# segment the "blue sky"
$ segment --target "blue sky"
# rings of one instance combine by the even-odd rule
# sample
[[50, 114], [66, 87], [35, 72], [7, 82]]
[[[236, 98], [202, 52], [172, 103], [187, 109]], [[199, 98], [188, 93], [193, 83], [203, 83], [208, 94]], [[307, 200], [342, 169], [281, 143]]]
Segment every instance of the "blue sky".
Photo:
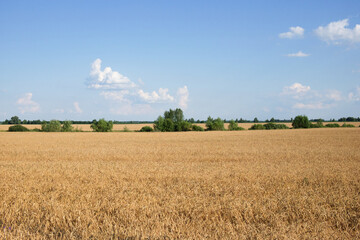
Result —
[[240, 118], [251, 119], [290, 118], [303, 113], [312, 118], [337, 118], [345, 116], [359, 116], [360, 104], [360, 1], [348, 1], [32, 1], [0, 1], [0, 121], [15, 115], [23, 119], [58, 119], [89, 120], [101, 118], [116, 120], [153, 120], [169, 108], [182, 107], [186, 118], [205, 119], [209, 116], [230, 119]]

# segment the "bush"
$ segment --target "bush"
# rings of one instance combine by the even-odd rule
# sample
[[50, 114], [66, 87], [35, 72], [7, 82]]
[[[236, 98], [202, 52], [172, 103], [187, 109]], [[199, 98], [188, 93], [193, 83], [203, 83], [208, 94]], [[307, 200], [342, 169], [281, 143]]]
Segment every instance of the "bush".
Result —
[[60, 132], [61, 130], [61, 123], [59, 121], [55, 120], [51, 120], [49, 123], [43, 122], [41, 126], [41, 130], [45, 132]]
[[340, 127], [351, 127], [349, 128], [355, 127], [355, 126], [351, 124], [347, 124], [345, 123]]
[[113, 126], [113, 122], [111, 121], [106, 121], [105, 119], [101, 119], [98, 121], [94, 120], [92, 124], [91, 123], [91, 128], [96, 132], [107, 132], [112, 131]]
[[275, 129], [289, 129], [289, 127], [288, 127], [284, 124], [266, 123], [268, 124], [264, 124], [263, 127], [268, 130]]
[[152, 132], [155, 130], [151, 127], [149, 126], [145, 126], [143, 127], [138, 131], [143, 132]]
[[200, 126], [196, 125], [192, 125], [192, 130], [195, 131], [204, 131], [204, 128]]
[[72, 122], [70, 121], [65, 121], [63, 124], [62, 128], [61, 129], [62, 132], [72, 132], [74, 130], [72, 124]]
[[296, 116], [292, 123], [292, 126], [295, 128], [308, 128], [310, 127], [310, 123], [307, 116], [303, 115], [304, 116], [298, 115], [300, 116]]
[[29, 129], [21, 125], [17, 124], [18, 125], [10, 126], [8, 130], [10, 132], [22, 132], [29, 131]]
[[238, 126], [238, 123], [233, 120], [230, 120], [228, 127], [228, 130], [231, 131], [246, 130], [243, 128]]
[[126, 125], [123, 129], [123, 132], [131, 132], [131, 131]]
[[177, 131], [191, 131], [192, 129], [192, 125], [191, 123], [186, 121], [184, 121], [180, 122], [177, 126], [179, 126], [178, 128], [179, 130]]
[[261, 124], [256, 124], [252, 125], [249, 129], [250, 130], [262, 130], [267, 129]]
[[310, 122], [310, 128], [323, 128], [324, 127], [323, 122], [324, 121], [320, 120], [319, 121], [318, 120], [316, 124], [314, 124]]
[[213, 119], [209, 116], [207, 120], [206, 125], [207, 129], [205, 130], [211, 130], [220, 131], [225, 130], [224, 123], [224, 121], [219, 118], [215, 119], [215, 120]]
[[340, 125], [336, 123], [332, 123], [330, 124], [326, 124], [325, 127], [332, 128], [336, 128], [340, 127]]

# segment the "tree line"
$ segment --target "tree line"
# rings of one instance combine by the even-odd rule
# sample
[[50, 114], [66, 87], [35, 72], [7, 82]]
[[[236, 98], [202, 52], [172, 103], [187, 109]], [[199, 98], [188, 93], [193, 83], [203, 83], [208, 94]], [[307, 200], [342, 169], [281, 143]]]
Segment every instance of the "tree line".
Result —
[[[204, 123], [206, 128], [196, 125], [193, 119], [185, 119], [183, 112], [179, 107], [174, 110], [170, 109], [164, 112], [163, 116], [159, 116], [153, 123], [153, 127], [149, 126], [145, 126], [138, 131], [143, 132], [150, 132], [154, 131], [161, 132], [171, 132], [194, 131], [221, 131], [226, 130], [224, 123], [229, 123], [227, 129], [230, 131], [246, 130], [237, 124], [245, 121], [233, 120], [226, 121], [220, 118], [212, 118], [210, 115]], [[72, 124], [78, 124], [78, 122], [83, 123], [87, 121], [61, 121], [57, 120], [45, 121], [35, 120], [37, 124], [41, 124], [41, 129], [33, 129], [31, 131], [54, 132], [67, 132], [82, 131], [81, 129], [72, 127]], [[323, 119], [309, 120], [307, 116], [303, 115], [300, 115], [291, 120], [292, 126], [294, 128], [311, 128], [334, 127], [355, 127], [354, 125], [345, 123], [341, 125], [334, 123], [323, 124], [324, 120]], [[273, 118], [268, 121], [264, 124], [260, 124], [256, 117], [253, 122], [255, 123], [248, 130], [259, 130], [284, 129], [288, 129], [289, 127]], [[91, 126], [91, 129], [96, 132], [107, 132], [112, 131], [113, 127], [117, 122], [111, 121], [107, 121], [104, 119], [94, 120], [90, 122]], [[30, 130], [19, 124], [27, 124], [26, 120], [21, 121], [16, 115], [6, 122], [15, 126], [9, 126], [9, 131], [30, 131]], [[345, 118], [340, 118], [339, 120], [351, 122], [360, 121], [360, 118], [349, 117]], [[126, 128], [122, 131], [131, 131]]]
[[[234, 121], [238, 123], [268, 123], [273, 122], [292, 123], [294, 119], [293, 118], [289, 119], [277, 119], [273, 118], [264, 120], [266, 121], [261, 121], [256, 117], [252, 120], [247, 120], [242, 118], [238, 118], [234, 120], [223, 119], [224, 123], [230, 123]], [[9, 124], [34, 124], [39, 125], [45, 122], [49, 123], [51, 121], [39, 120], [25, 120], [27, 119], [21, 120], [18, 116], [14, 116], [9, 119], [6, 119], [0, 123], [8, 125]], [[323, 121], [332, 122], [360, 122], [360, 117], [343, 117], [336, 120], [333, 118], [326, 120], [320, 118], [316, 119], [310, 119], [311, 122]], [[114, 124], [151, 124], [156, 121], [119, 121], [115, 120], [111, 122]], [[183, 120], [190, 123], [207, 123], [208, 120], [195, 120], [193, 117], [188, 119]], [[92, 124], [95, 120], [89, 121], [69, 120], [74, 124]], [[60, 120], [58, 121], [62, 124], [68, 120], [63, 121]]]

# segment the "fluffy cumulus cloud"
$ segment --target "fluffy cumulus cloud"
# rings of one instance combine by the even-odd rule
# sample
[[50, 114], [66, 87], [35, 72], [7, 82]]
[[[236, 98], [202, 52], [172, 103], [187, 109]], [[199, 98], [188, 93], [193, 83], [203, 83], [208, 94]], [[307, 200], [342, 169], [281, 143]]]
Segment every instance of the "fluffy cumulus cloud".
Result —
[[283, 95], [289, 95], [296, 99], [298, 99], [305, 95], [305, 94], [311, 90], [310, 86], [306, 86], [301, 84], [302, 83], [295, 83], [290, 86], [287, 86], [283, 88], [282, 96]]
[[358, 24], [357, 23], [353, 29], [349, 28], [348, 29], [349, 23], [349, 19], [345, 19], [339, 21], [331, 22], [326, 26], [322, 26], [318, 27], [315, 31], [315, 34], [321, 39], [326, 42], [331, 43], [338, 44], [343, 42], [358, 43], [360, 42], [360, 25]]
[[88, 87], [90, 88], [99, 89], [118, 89], [131, 88], [136, 87], [136, 84], [131, 81], [130, 80], [130, 79], [116, 71], [114, 71], [109, 67], [105, 67], [104, 70], [101, 70], [101, 59], [97, 58], [92, 64], [91, 67], [89, 83]]
[[291, 57], [306, 57], [310, 56], [310, 54], [302, 53], [304, 52], [300, 51], [296, 53], [287, 54], [286, 56]]
[[81, 108], [80, 107], [79, 103], [78, 102], [74, 102], [73, 105], [75, 109], [75, 112], [78, 113], [82, 113], [83, 112]]
[[177, 93], [178, 97], [178, 105], [182, 108], [186, 109], [188, 107], [189, 93], [187, 86], [185, 86], [183, 87], [178, 89]]
[[149, 103], [160, 102], [170, 102], [174, 101], [174, 97], [173, 97], [168, 93], [168, 89], [166, 89], [160, 88], [158, 92], [154, 91], [150, 93], [146, 92], [145, 92], [141, 89], [139, 89], [137, 93], [138, 93], [139, 97], [144, 100], [144, 101]]
[[281, 38], [285, 38], [290, 39], [303, 37], [304, 33], [304, 29], [302, 27], [298, 26], [294, 27], [290, 27], [290, 28], [288, 32], [280, 33], [279, 36]]
[[334, 107], [343, 105], [353, 101], [360, 101], [360, 87], [358, 87], [347, 95], [338, 90], [333, 89], [317, 90], [313, 90], [310, 86], [306, 86], [299, 83], [295, 83], [291, 85], [284, 87], [282, 93], [279, 95], [285, 98], [286, 105], [294, 109], [315, 110], [325, 109], [329, 109]]
[[101, 59], [97, 59], [92, 63], [89, 78], [87, 82], [89, 88], [101, 90], [100, 95], [109, 101], [113, 101], [117, 107], [111, 109], [111, 113], [124, 115], [135, 114], [141, 114], [151, 112], [151, 104], [156, 103], [172, 103], [177, 102], [179, 106], [185, 109], [187, 105], [189, 94], [187, 86], [178, 89], [177, 97], [172, 96], [168, 88], [161, 88], [157, 91], [144, 91], [141, 86], [145, 85], [142, 79], [138, 79], [138, 84], [136, 84], [127, 77], [113, 70], [109, 67], [105, 67], [102, 71], [101, 63]]
[[22, 114], [27, 113], [34, 113], [39, 112], [40, 108], [40, 105], [34, 101], [32, 99], [33, 94], [31, 93], [26, 93], [24, 97], [18, 99], [17, 102], [18, 107], [19, 105], [19, 110]]

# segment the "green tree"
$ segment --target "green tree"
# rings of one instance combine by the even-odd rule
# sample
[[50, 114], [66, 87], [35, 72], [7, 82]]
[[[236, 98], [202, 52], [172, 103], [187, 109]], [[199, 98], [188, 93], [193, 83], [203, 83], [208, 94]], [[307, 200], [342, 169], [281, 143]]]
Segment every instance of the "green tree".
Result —
[[207, 130], [213, 130], [218, 131], [225, 130], [224, 123], [224, 121], [219, 118], [215, 119], [215, 120], [213, 119], [209, 116], [206, 123]]
[[96, 132], [107, 132], [112, 131], [113, 126], [113, 122], [111, 121], [106, 121], [105, 119], [101, 119], [98, 121], [94, 120], [92, 124], [91, 123], [91, 128]]
[[19, 117], [17, 116], [13, 116], [12, 118], [11, 116], [10, 123], [11, 124], [21, 124], [21, 121]]
[[258, 123], [259, 122], [257, 117], [255, 117], [253, 121], [254, 123]]
[[165, 119], [161, 116], [160, 115], [157, 119], [157, 120], [154, 121], [154, 129], [155, 131], [159, 131], [163, 132], [164, 128], [164, 123]]
[[310, 121], [309, 121], [307, 116], [303, 115], [299, 115], [297, 116], [296, 116], [292, 123], [292, 126], [295, 128], [309, 128], [310, 126]]
[[228, 127], [228, 130], [231, 131], [244, 130], [244, 128], [238, 126], [238, 123], [233, 120], [230, 120]]
[[173, 121], [171, 119], [167, 118], [164, 121], [163, 127], [163, 131], [166, 132], [170, 132], [175, 131], [175, 125]]
[[64, 121], [63, 125], [61, 129], [62, 132], [72, 132], [73, 130], [72, 122], [70, 121]]
[[179, 108], [178, 108], [174, 110], [170, 109], [169, 110], [164, 112], [164, 116], [159, 116], [154, 122], [154, 127], [155, 131], [167, 132], [174, 131], [188, 131], [192, 130], [191, 123], [184, 120], [184, 118], [183, 111]]
[[61, 123], [57, 120], [52, 120], [48, 123], [44, 121], [41, 126], [41, 130], [45, 132], [60, 132], [61, 130]]

